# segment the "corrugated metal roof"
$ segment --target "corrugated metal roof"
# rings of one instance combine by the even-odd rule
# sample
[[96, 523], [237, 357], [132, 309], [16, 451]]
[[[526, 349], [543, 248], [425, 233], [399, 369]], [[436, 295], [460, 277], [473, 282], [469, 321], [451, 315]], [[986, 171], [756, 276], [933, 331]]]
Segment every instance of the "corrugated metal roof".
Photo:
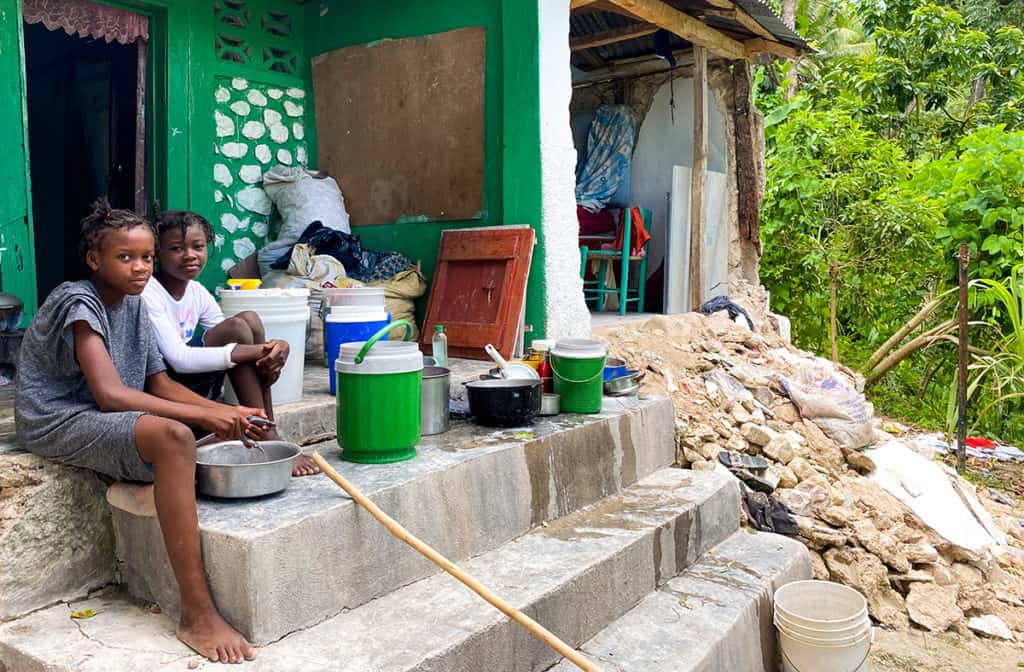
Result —
[[769, 31], [781, 42], [803, 48], [809, 48], [806, 42], [801, 36], [784, 24], [782, 20], [769, 5], [761, 0], [733, 0], [731, 1], [749, 14], [758, 23]]

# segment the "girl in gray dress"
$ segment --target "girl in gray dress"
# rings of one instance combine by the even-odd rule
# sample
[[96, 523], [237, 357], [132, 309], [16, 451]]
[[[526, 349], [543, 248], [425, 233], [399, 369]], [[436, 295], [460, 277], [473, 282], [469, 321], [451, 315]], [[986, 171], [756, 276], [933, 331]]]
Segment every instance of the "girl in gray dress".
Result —
[[169, 379], [151, 330], [148, 315], [139, 296], [152, 274], [156, 240], [152, 224], [133, 212], [113, 209], [102, 200], [82, 223], [83, 258], [91, 273], [89, 280], [61, 284], [44, 302], [24, 336], [17, 366], [15, 413], [18, 438], [29, 451], [61, 463], [90, 469], [114, 479], [153, 482], [155, 503], [166, 549], [180, 589], [182, 612], [176, 634], [186, 644], [212, 661], [237, 662], [254, 657], [254, 648], [219, 615], [207, 585], [202, 562], [195, 499], [195, 440], [188, 425], [201, 427], [224, 438], [235, 438], [243, 432], [258, 440], [263, 431], [246, 418], [265, 415], [260, 409], [224, 405], [204, 398]]

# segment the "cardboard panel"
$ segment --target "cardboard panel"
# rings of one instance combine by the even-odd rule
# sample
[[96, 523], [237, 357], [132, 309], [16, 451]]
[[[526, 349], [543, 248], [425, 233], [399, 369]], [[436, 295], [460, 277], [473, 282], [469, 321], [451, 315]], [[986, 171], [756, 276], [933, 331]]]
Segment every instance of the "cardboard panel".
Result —
[[473, 27], [422, 37], [383, 41], [340, 49], [315, 58], [312, 66], [318, 139], [319, 168], [335, 177], [341, 186], [353, 225], [384, 224], [406, 219], [455, 220], [478, 218], [483, 209], [484, 165], [484, 98], [486, 29]]

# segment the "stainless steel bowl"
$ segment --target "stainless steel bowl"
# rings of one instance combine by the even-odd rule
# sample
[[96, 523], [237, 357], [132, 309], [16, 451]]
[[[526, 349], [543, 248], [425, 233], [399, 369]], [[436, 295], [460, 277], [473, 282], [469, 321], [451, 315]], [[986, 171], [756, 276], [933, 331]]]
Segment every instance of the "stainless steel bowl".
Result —
[[247, 498], [263, 496], [284, 490], [290, 482], [294, 461], [302, 450], [295, 444], [284, 441], [260, 441], [264, 452], [246, 446], [239, 440], [219, 442], [197, 447], [197, 461], [196, 474], [199, 493], [203, 495], [221, 498]]
[[636, 393], [639, 389], [639, 383], [643, 376], [640, 372], [634, 370], [629, 372], [623, 376], [612, 378], [604, 382], [604, 393], [608, 396], [627, 396]]

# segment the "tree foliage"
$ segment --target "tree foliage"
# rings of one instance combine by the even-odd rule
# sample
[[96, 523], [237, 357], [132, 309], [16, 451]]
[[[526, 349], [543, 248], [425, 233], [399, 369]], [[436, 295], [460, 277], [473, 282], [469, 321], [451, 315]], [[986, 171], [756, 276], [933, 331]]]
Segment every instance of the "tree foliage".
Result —
[[[1017, 287], [1013, 269], [1024, 261], [1024, 34], [1018, 26], [1024, 17], [1024, 3], [995, 0], [848, 0], [844, 2], [797, 0], [797, 26], [819, 51], [799, 61], [766, 67], [757, 80], [758, 104], [766, 114], [767, 184], [762, 216], [766, 240], [762, 276], [777, 308], [792, 317], [797, 344], [824, 352], [829, 336], [830, 270], [838, 280], [836, 310], [842, 355], [856, 364], [908, 320], [929, 296], [934, 296], [955, 283], [954, 251], [962, 241], [971, 247], [971, 274], [987, 291], [975, 290], [974, 317], [990, 320], [992, 328], [976, 334], [977, 346], [993, 352], [1013, 326], [994, 286]], [[928, 386], [932, 378], [948, 380], [955, 370], [955, 350], [940, 344], [919, 353], [892, 372], [878, 392], [899, 403], [922, 394], [928, 416], [939, 426], [945, 417], [944, 385]], [[791, 98], [783, 88], [787, 72], [798, 67], [799, 89]], [[979, 404], [991, 393], [981, 381], [975, 389]], [[1003, 375], [1000, 380], [1023, 385], [1024, 376]], [[1024, 442], [1024, 426], [1016, 437]]]

